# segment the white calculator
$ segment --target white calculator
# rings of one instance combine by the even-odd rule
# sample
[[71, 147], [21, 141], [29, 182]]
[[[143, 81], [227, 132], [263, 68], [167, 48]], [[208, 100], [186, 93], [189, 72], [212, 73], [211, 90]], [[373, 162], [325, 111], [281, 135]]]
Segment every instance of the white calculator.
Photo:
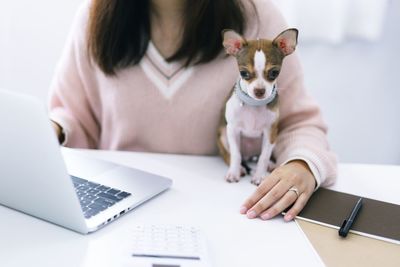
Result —
[[136, 225], [131, 232], [132, 248], [131, 253], [132, 259], [135, 265], [131, 266], [156, 267], [211, 267], [206, 247], [206, 242], [204, 234], [198, 229], [190, 226], [170, 225]]

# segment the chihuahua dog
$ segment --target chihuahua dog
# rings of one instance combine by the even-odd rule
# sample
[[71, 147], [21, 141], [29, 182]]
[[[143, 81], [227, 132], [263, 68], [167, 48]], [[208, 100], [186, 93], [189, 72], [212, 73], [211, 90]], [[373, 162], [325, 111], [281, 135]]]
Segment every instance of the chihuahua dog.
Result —
[[[224, 160], [229, 166], [225, 179], [229, 182], [238, 182], [241, 176], [250, 173], [245, 161], [254, 156], [258, 156], [257, 166], [251, 180], [253, 184], [259, 185], [267, 172], [272, 152], [278, 135], [279, 105], [277, 86], [277, 80], [284, 58], [294, 52], [297, 44], [298, 29], [289, 29], [284, 31], [273, 40], [262, 39], [248, 40], [232, 30], [223, 30], [223, 45], [227, 53], [236, 58], [240, 75], [226, 104], [218, 134], [218, 145], [220, 153]], [[249, 148], [256, 144], [259, 146], [257, 155], [250, 154]]]

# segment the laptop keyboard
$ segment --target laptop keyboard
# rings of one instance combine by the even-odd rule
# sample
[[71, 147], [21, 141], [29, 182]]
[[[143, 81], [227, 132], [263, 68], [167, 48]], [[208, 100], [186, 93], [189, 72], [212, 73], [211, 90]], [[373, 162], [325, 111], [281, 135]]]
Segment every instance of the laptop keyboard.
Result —
[[84, 217], [88, 219], [94, 216], [108, 208], [112, 206], [123, 199], [131, 195], [130, 193], [113, 188], [112, 188], [80, 178], [79, 177], [71, 176], [75, 189], [79, 199], [82, 210], [84, 213]]

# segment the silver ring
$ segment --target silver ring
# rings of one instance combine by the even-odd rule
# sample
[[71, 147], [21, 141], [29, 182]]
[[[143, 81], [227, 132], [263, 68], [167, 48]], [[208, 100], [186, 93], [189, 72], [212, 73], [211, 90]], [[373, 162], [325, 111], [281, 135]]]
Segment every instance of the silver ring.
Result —
[[299, 193], [297, 188], [295, 187], [293, 187], [289, 189], [288, 192], [291, 191], [292, 191], [297, 195], [297, 199], [299, 197]]

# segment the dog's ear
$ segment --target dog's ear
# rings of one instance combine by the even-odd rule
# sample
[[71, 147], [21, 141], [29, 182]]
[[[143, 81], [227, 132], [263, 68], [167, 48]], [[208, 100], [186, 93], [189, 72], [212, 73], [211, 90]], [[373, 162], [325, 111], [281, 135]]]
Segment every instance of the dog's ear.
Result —
[[298, 30], [293, 28], [284, 31], [281, 33], [273, 40], [273, 44], [278, 48], [279, 48], [284, 55], [285, 56], [289, 55], [294, 52], [297, 44], [298, 34]]
[[247, 45], [247, 41], [239, 34], [232, 30], [224, 30], [222, 31], [223, 41], [223, 45], [225, 49], [227, 54], [231, 55], [236, 56], [243, 47]]

